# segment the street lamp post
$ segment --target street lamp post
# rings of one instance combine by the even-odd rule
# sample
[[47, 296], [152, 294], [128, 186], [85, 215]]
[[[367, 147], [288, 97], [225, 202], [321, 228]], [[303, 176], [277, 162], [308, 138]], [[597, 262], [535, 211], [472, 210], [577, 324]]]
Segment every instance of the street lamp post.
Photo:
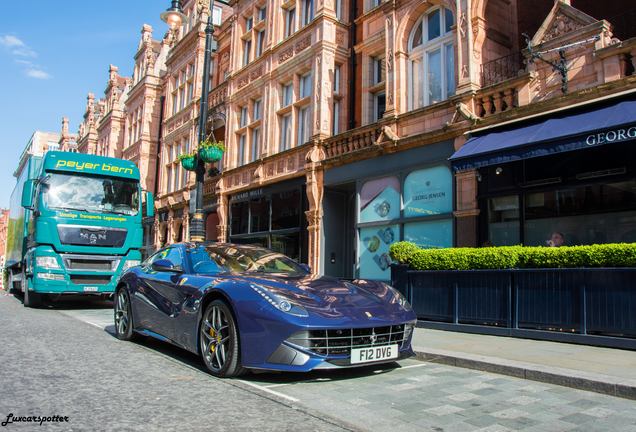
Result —
[[[208, 114], [208, 93], [210, 78], [210, 61], [211, 53], [216, 50], [216, 42], [213, 38], [214, 27], [213, 26], [213, 14], [214, 0], [210, 0], [208, 20], [205, 29], [205, 45], [204, 62], [202, 82], [202, 92], [200, 102], [200, 109], [198, 127], [198, 146], [206, 139], [206, 122]], [[205, 228], [203, 208], [203, 192], [205, 168], [205, 164], [197, 152], [195, 203], [195, 211], [191, 218], [189, 228], [190, 240], [196, 242], [201, 242], [205, 240]], [[179, 28], [186, 17], [182, 12], [180, 0], [172, 0], [171, 7], [161, 14], [161, 19], [169, 25], [173, 30]]]

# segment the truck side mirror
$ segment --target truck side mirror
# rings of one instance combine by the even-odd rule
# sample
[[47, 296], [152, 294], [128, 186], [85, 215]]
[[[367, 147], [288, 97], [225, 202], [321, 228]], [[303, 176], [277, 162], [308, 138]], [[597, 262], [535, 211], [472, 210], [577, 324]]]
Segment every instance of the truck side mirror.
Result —
[[154, 217], [155, 213], [154, 204], [154, 198], [151, 192], [146, 192], [146, 216], [149, 217]]
[[23, 208], [29, 209], [33, 209], [33, 195], [35, 184], [34, 180], [30, 179], [25, 182], [23, 188], [21, 200], [21, 204]]

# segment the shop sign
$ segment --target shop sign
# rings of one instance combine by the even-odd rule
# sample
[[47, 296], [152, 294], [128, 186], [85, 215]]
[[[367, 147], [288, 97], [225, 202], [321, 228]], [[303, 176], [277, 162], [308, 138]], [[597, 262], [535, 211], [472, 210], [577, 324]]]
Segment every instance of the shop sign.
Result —
[[260, 189], [256, 189], [235, 194], [230, 198], [230, 202], [233, 202], [244, 201], [252, 199], [259, 198], [263, 196], [263, 188], [258, 188]]
[[452, 211], [452, 174], [447, 166], [438, 166], [430, 168], [414, 171], [407, 176], [404, 183], [404, 217], [410, 217], [427, 216], [448, 213]]
[[591, 134], [586, 137], [586, 144], [589, 146], [608, 143], [625, 141], [631, 139], [636, 139], [636, 126], [631, 126], [633, 127], [625, 128], [613, 129], [608, 131]]

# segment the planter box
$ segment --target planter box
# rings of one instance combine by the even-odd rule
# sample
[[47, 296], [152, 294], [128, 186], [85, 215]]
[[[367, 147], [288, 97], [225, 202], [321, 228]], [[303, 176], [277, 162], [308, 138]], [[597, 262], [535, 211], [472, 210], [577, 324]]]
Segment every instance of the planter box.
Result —
[[568, 335], [578, 335], [572, 341], [581, 343], [581, 336], [590, 338], [582, 342], [603, 345], [598, 337], [633, 339], [636, 348], [636, 268], [525, 269], [454, 271], [411, 271], [407, 266], [395, 265], [392, 269], [392, 284], [408, 297], [421, 323], [443, 323], [460, 327], [471, 326], [471, 331], [492, 328], [508, 329], [505, 333], [512, 336], [534, 334], [546, 339], [566, 340]]

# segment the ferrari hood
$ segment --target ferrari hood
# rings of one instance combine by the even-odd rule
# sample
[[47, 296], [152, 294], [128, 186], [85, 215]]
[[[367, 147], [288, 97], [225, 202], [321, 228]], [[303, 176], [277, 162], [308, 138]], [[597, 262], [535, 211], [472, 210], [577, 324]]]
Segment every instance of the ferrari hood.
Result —
[[362, 308], [367, 309], [378, 307], [385, 307], [389, 303], [393, 303], [394, 297], [393, 291], [384, 284], [376, 282], [360, 282], [355, 284], [328, 277], [315, 278], [309, 275], [297, 277], [288, 276], [282, 277], [259, 274], [254, 276], [241, 275], [237, 277], [249, 283], [261, 286], [281, 295], [288, 297], [304, 307], [311, 309], [315, 308], [324, 309]]

